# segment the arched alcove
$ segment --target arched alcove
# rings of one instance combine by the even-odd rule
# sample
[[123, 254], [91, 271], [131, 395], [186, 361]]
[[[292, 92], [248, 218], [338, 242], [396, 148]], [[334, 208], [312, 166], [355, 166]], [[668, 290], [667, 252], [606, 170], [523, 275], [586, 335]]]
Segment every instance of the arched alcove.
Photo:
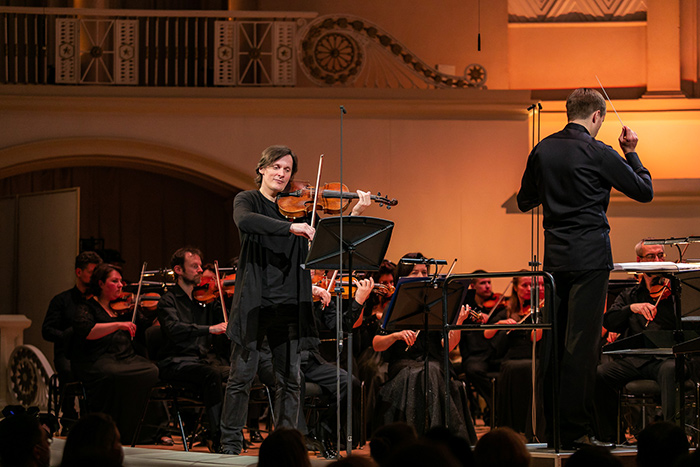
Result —
[[202, 249], [206, 260], [218, 259], [222, 265], [238, 254], [239, 243], [237, 230], [232, 220], [232, 200], [237, 192], [252, 187], [252, 177], [193, 153], [145, 142], [108, 139], [60, 139], [0, 149], [0, 197], [75, 187], [80, 187], [80, 238], [103, 238], [105, 248], [118, 250], [126, 262], [124, 266], [126, 277], [137, 278], [142, 262], [147, 261], [150, 268], [167, 267], [173, 251], [182, 245], [193, 245]]

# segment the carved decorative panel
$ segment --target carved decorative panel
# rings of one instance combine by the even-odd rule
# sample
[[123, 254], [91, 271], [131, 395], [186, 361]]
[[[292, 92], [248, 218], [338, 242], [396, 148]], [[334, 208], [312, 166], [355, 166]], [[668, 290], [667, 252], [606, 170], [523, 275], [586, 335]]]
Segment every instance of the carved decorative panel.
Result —
[[628, 21], [646, 21], [647, 4], [645, 0], [508, 0], [509, 23], [564, 22]]

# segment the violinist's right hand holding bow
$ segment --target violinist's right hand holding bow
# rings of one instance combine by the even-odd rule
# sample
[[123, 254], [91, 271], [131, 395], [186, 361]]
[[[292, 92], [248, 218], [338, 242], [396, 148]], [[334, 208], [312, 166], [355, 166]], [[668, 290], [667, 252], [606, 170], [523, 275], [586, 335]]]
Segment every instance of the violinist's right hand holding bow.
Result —
[[227, 322], [221, 322], [217, 324], [209, 327], [209, 333], [215, 335], [217, 335], [225, 333], [227, 328]]
[[647, 321], [653, 321], [657, 312], [657, 307], [650, 303], [643, 302], [641, 303], [635, 303], [630, 305], [630, 309], [633, 313], [642, 315]]
[[306, 238], [309, 240], [312, 240], [315, 234], [315, 229], [308, 224], [304, 223], [297, 223], [295, 222], [290, 224], [290, 231], [292, 234]]

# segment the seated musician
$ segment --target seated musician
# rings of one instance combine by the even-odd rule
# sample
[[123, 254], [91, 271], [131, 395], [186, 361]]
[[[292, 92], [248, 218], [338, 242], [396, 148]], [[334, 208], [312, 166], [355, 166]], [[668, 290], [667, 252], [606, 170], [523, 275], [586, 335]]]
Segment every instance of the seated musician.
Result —
[[[675, 416], [675, 364], [673, 358], [667, 357], [625, 355], [599, 365], [597, 369], [596, 392], [595, 401], [599, 424], [599, 440], [613, 441], [616, 433], [617, 394], [628, 382], [641, 379], [657, 380], [661, 390], [662, 411], [664, 420], [672, 421]], [[642, 273], [639, 284], [624, 290], [619, 294], [604, 316], [604, 327], [612, 332], [620, 333], [624, 338], [649, 330], [675, 330], [675, 319], [673, 301], [664, 295], [671, 295], [667, 286], [664, 290], [663, 278]], [[665, 261], [664, 245], [648, 245], [641, 241], [634, 247], [638, 262]], [[662, 293], [660, 297], [653, 298], [650, 291]]]
[[[88, 288], [93, 271], [102, 261], [99, 255], [92, 251], [83, 251], [75, 259], [75, 286], [57, 295], [51, 300], [42, 325], [42, 337], [46, 340], [54, 343], [54, 364], [59, 380], [59, 391], [65, 384], [74, 380], [67, 351], [73, 331], [72, 326], [74, 317], [80, 304], [84, 302], [88, 293]], [[78, 417], [75, 407], [74, 398], [65, 397], [61, 409], [65, 420], [77, 421]], [[69, 428], [63, 419], [64, 429], [61, 435], [65, 435]]]
[[[532, 350], [532, 339], [541, 340], [542, 330], [506, 330], [486, 329], [483, 336], [487, 339], [492, 339], [497, 355], [502, 357], [497, 383], [496, 406], [496, 423], [499, 427], [507, 426], [532, 439], [531, 407], [532, 403], [532, 381], [531, 372], [533, 355]], [[509, 299], [507, 308], [497, 314], [496, 324], [531, 324], [532, 276], [515, 276], [513, 280], [513, 294]], [[544, 294], [544, 289], [542, 279], [538, 277], [540, 301]], [[538, 416], [538, 436], [544, 432], [544, 427]], [[538, 408], [543, 405], [538, 403]]]
[[[462, 369], [465, 374], [467, 382], [471, 383], [477, 392], [486, 401], [486, 410], [484, 416], [484, 421], [488, 426], [490, 414], [493, 409], [493, 402], [491, 386], [491, 380], [486, 373], [499, 371], [499, 365], [492, 342], [484, 337], [483, 333], [478, 331], [463, 331], [459, 345], [460, 352], [462, 359]], [[494, 324], [499, 318], [498, 312], [504, 309], [508, 301], [497, 296], [493, 293], [491, 279], [481, 277], [471, 279], [465, 303], [476, 312], [481, 314], [481, 321], [487, 324]], [[477, 270], [473, 273], [487, 273], [483, 270]]]
[[162, 381], [192, 384], [202, 391], [209, 427], [206, 442], [208, 448], [214, 452], [218, 451], [220, 433], [219, 428], [224, 391], [223, 384], [228, 374], [229, 366], [212, 351], [212, 336], [225, 333], [227, 324], [224, 319], [220, 300], [215, 300], [208, 304], [198, 303], [193, 296], [193, 290], [202, 278], [201, 253], [197, 248], [186, 247], [176, 250], [171, 259], [171, 266], [176, 278], [176, 285], [163, 295], [158, 304], [157, 312], [164, 343], [159, 352], [158, 361]]
[[[93, 296], [80, 306], [73, 322], [74, 336], [74, 344], [71, 353], [71, 365], [77, 379], [83, 382], [87, 393], [87, 402], [91, 412], [104, 412], [111, 416], [117, 425], [123, 439], [131, 441], [141, 416], [143, 408], [151, 388], [158, 380], [158, 367], [145, 358], [136, 354], [132, 340], [136, 332], [137, 324], [132, 323], [133, 311], [119, 315], [110, 307], [110, 302], [116, 300], [121, 294], [123, 285], [121, 270], [118, 266], [102, 263], [93, 272], [88, 290]], [[137, 315], [140, 324], [144, 323], [146, 319]]]
[[382, 356], [382, 352], [375, 351], [372, 345], [373, 338], [377, 334], [384, 316], [384, 311], [389, 302], [394, 291], [394, 277], [396, 266], [392, 261], [383, 260], [378, 271], [372, 276], [375, 283], [384, 286], [373, 290], [366, 301], [362, 316], [355, 324], [353, 347], [353, 353], [357, 367], [359, 379], [365, 383], [365, 417], [367, 433], [373, 433], [376, 429], [373, 416], [377, 403], [379, 389], [387, 381], [388, 367]]
[[[381, 351], [388, 364], [388, 379], [379, 392], [378, 424], [383, 424], [400, 421], [413, 425], [418, 433], [423, 433], [429, 428], [445, 425], [444, 414], [444, 398], [445, 392], [443, 367], [444, 351], [450, 351], [456, 347], [460, 338], [460, 332], [450, 331], [448, 345], [443, 345], [441, 331], [420, 332], [419, 330], [405, 330], [389, 333], [380, 328], [379, 332], [373, 339], [374, 351]], [[463, 395], [460, 391], [461, 385], [451, 380], [450, 395], [450, 426], [457, 434], [474, 444], [476, 439], [471, 417], [463, 405]], [[422, 263], [408, 264], [400, 262], [397, 268], [397, 277], [427, 277], [427, 265]], [[461, 308], [456, 324], [461, 324], [470, 315], [465, 307]], [[428, 361], [428, 380], [430, 388], [425, 388], [424, 373], [426, 354]], [[421, 253], [410, 253], [401, 258], [426, 259]], [[426, 392], [428, 396], [428, 408], [424, 405]], [[425, 426], [425, 411], [428, 415], [428, 427]]]

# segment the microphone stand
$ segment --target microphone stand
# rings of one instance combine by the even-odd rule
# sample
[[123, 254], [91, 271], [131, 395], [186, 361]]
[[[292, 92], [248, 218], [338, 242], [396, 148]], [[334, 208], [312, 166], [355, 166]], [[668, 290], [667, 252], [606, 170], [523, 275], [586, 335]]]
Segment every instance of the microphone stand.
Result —
[[[539, 306], [540, 301], [539, 294], [539, 277], [533, 273], [540, 271], [540, 237], [539, 233], [540, 217], [540, 207], [539, 205], [531, 211], [531, 244], [529, 265], [533, 275], [531, 278], [531, 295], [530, 299], [531, 305], [530, 312], [531, 322], [538, 325], [541, 321], [541, 316]], [[536, 355], [537, 331], [533, 331], [532, 338], [531, 378], [532, 386], [531, 422], [533, 434], [533, 438], [537, 440], [536, 368]], [[541, 120], [540, 113], [543, 106], [539, 102], [528, 107], [528, 111], [532, 109], [532, 145], [533, 149], [537, 145], [541, 139]]]
[[[336, 341], [337, 345], [336, 354], [336, 444], [337, 452], [340, 453], [341, 427], [341, 381], [340, 377], [341, 361], [341, 355], [343, 348], [343, 326], [342, 317], [344, 313], [342, 303], [342, 281], [336, 287]], [[346, 388], [347, 415], [346, 452], [349, 457], [352, 450], [352, 333], [348, 332], [347, 354], [348, 362]], [[343, 215], [342, 211], [343, 199], [343, 117], [347, 112], [344, 106], [340, 105], [340, 200], [341, 210], [339, 224], [339, 265], [340, 277], [342, 278], [343, 266]], [[352, 279], [350, 270], [348, 278], [348, 301], [352, 301]]]

